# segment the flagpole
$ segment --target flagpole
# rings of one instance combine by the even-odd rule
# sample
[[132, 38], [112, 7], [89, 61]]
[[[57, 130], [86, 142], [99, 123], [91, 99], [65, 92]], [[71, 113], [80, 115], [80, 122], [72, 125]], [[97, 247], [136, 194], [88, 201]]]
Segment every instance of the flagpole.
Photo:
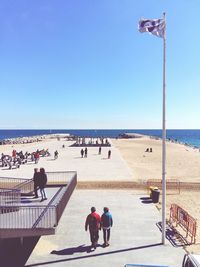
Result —
[[165, 244], [166, 232], [166, 119], [165, 115], [166, 107], [166, 85], [165, 81], [166, 77], [166, 33], [166, 15], [164, 11], [163, 16], [163, 18], [165, 22], [164, 36], [163, 41], [163, 109], [162, 128], [162, 244]]

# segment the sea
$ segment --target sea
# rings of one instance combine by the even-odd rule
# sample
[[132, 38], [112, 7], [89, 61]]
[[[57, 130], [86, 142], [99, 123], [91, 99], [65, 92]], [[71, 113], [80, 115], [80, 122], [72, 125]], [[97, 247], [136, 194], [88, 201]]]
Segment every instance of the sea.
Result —
[[[137, 129], [78, 129], [37, 129], [22, 129], [24, 130], [17, 129], [13, 130], [0, 130], [0, 141], [13, 138], [24, 137], [29, 137], [33, 136], [51, 134], [66, 133], [77, 136], [84, 137], [104, 137], [117, 138], [120, 134], [129, 133], [135, 133], [147, 135], [162, 138], [162, 130], [156, 129], [151, 129], [153, 130], [147, 129], [141, 129], [143, 130]], [[200, 129], [174, 130], [170, 129], [166, 131], [166, 137], [177, 142], [183, 143], [188, 145], [194, 147], [200, 148]]]

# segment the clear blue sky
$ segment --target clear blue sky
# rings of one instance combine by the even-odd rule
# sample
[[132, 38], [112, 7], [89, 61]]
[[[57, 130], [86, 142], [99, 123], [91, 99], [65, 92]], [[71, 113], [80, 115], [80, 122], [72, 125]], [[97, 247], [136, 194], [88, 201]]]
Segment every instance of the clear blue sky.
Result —
[[140, 18], [161, 18], [164, 11], [167, 15], [167, 52], [166, 72], [167, 94], [167, 128], [175, 129], [200, 128], [200, 21], [199, 17], [200, 5], [200, 0], [182, 0], [170, 1], [146, 0], [140, 1], [130, 0], [7, 0], [1, 0], [0, 7], [0, 65], [1, 129], [19, 128], [86, 129], [112, 128], [147, 129], [162, 129], [162, 77], [163, 55], [163, 40], [147, 33], [139, 33], [137, 27]]

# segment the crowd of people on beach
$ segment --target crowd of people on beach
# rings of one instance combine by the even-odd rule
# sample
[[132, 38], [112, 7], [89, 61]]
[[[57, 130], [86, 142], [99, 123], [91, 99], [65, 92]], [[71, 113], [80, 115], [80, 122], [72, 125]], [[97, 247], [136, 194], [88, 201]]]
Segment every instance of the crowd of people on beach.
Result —
[[[14, 149], [13, 149], [11, 154], [6, 154], [2, 153], [0, 159], [0, 167], [8, 167], [8, 169], [21, 168], [19, 167], [23, 164], [27, 164], [25, 163], [30, 162], [37, 164], [39, 161], [41, 157], [47, 157], [51, 155], [48, 149], [43, 149], [41, 150], [37, 149], [36, 151], [29, 153], [31, 152], [26, 151], [25, 153], [22, 151], [17, 151]], [[84, 148], [83, 148], [80, 150], [81, 158], [87, 158], [88, 156], [88, 150], [87, 146]], [[56, 149], [53, 153], [54, 157], [54, 160], [58, 159], [59, 152]], [[98, 148], [98, 155], [101, 155], [102, 151], [102, 147], [101, 144]], [[107, 152], [107, 158], [110, 159], [111, 157], [111, 150], [110, 148]], [[62, 148], [65, 148], [65, 146], [63, 143]]]
[[87, 231], [89, 229], [91, 245], [91, 248], [96, 249], [98, 245], [99, 236], [99, 232], [102, 228], [103, 232], [103, 241], [104, 239], [103, 247], [106, 247], [110, 245], [110, 236], [111, 228], [113, 225], [113, 219], [108, 207], [104, 207], [103, 212], [104, 213], [100, 216], [96, 211], [96, 209], [95, 207], [91, 207], [91, 213], [86, 217], [85, 226], [85, 231]]
[[90, 137], [92, 138], [82, 137], [78, 137], [77, 136], [76, 141], [72, 146], [87, 146], [85, 145], [90, 146], [111, 146], [111, 145], [107, 138], [102, 137], [94, 138]]
[[12, 155], [5, 155], [3, 152], [1, 155], [0, 161], [1, 167], [7, 167], [8, 165], [8, 169], [12, 169], [14, 167], [19, 169], [22, 164], [26, 164], [29, 160], [29, 162], [34, 162], [36, 165], [39, 161], [40, 157], [50, 156], [48, 149], [44, 149], [40, 150], [39, 149], [35, 151], [30, 153], [28, 152], [23, 153], [23, 151], [21, 151], [17, 152], [14, 148], [11, 154]]

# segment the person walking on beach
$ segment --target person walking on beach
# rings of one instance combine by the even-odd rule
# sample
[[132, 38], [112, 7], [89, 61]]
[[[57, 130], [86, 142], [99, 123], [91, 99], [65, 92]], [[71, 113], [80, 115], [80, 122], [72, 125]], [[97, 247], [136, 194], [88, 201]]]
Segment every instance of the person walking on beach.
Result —
[[97, 249], [96, 248], [98, 242], [99, 236], [99, 231], [101, 228], [101, 218], [99, 214], [97, 213], [96, 212], [96, 208], [94, 207], [91, 208], [91, 212], [87, 217], [85, 223], [85, 231], [87, 231], [89, 226], [90, 239], [91, 241], [91, 248]]
[[54, 153], [54, 159], [56, 160], [58, 157], [58, 153], [57, 149]]
[[109, 150], [108, 153], [108, 159], [112, 158], [111, 157], [111, 150]]
[[87, 159], [87, 153], [88, 151], [86, 146], [85, 151], [85, 156]]
[[35, 163], [36, 165], [38, 162], [40, 157], [39, 150], [37, 150], [34, 155]]
[[98, 154], [101, 155], [101, 149], [102, 149], [100, 145]]
[[81, 155], [82, 159], [84, 155], [84, 150], [82, 148], [81, 150]]
[[14, 151], [13, 149], [12, 154], [13, 159], [15, 159], [17, 155], [17, 153], [15, 149]]
[[44, 168], [40, 168], [39, 177], [38, 179], [38, 183], [42, 199], [41, 198], [41, 202], [45, 200], [47, 200], [46, 193], [45, 194], [45, 189], [44, 189], [47, 183], [47, 176], [45, 172], [45, 169]]
[[103, 237], [104, 243], [103, 245], [104, 247], [109, 246], [110, 235], [110, 231], [113, 224], [113, 221], [111, 213], [110, 214], [109, 209], [108, 207], [104, 207], [104, 212], [101, 217], [101, 226], [103, 230]]
[[38, 198], [38, 192], [37, 192], [39, 188], [39, 177], [40, 173], [38, 172], [38, 168], [34, 168], [33, 183], [34, 181], [34, 191], [35, 195], [34, 198]]

